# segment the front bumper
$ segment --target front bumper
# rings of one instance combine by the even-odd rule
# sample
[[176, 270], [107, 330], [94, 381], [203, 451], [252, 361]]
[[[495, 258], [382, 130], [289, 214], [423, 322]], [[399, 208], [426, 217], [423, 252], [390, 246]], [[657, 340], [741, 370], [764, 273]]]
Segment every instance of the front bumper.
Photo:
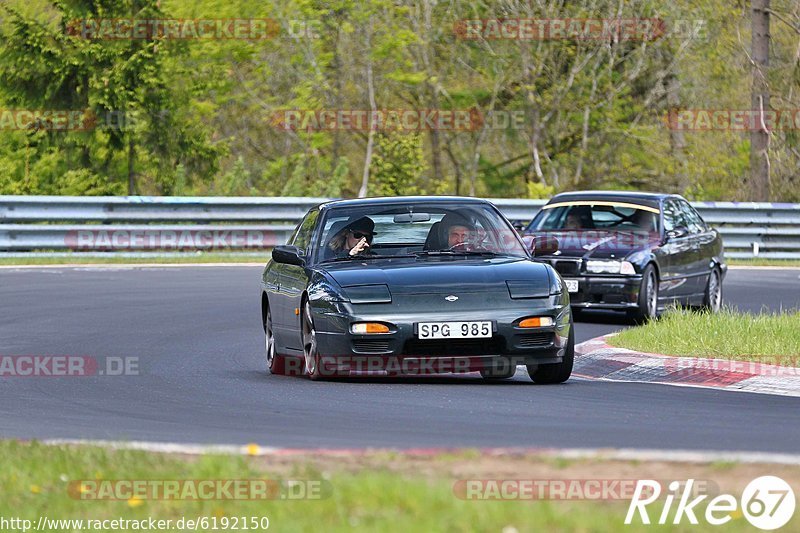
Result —
[[633, 309], [638, 307], [638, 298], [642, 279], [642, 275], [607, 275], [599, 276], [585, 275], [583, 276], [563, 276], [565, 280], [570, 279], [577, 280], [579, 286], [578, 291], [570, 294], [570, 300], [573, 308], [587, 308], [621, 310]]
[[[318, 350], [324, 361], [340, 370], [355, 371], [383, 371], [412, 374], [431, 373], [468, 372], [511, 365], [523, 365], [558, 363], [562, 361], [571, 327], [571, 315], [566, 298], [552, 298], [513, 302], [507, 309], [464, 310], [447, 312], [426, 312], [421, 316], [417, 314], [398, 313], [391, 305], [356, 305], [344, 303], [315, 311], [315, 327], [317, 335]], [[492, 337], [482, 339], [469, 339], [423, 340], [418, 338], [415, 325], [419, 322], [492, 320]], [[390, 325], [390, 333], [362, 335], [350, 333], [350, 325], [354, 322], [379, 322]], [[554, 319], [554, 326], [534, 328], [521, 328], [516, 325], [520, 319], [534, 316], [548, 316]], [[560, 301], [559, 305], [553, 306], [554, 301]]]

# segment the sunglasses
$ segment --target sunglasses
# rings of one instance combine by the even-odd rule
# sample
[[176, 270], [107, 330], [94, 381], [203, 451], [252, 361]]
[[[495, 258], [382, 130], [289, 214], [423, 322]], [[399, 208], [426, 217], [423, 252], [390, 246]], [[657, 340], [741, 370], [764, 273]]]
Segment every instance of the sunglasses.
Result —
[[356, 231], [350, 231], [350, 233], [357, 239], [367, 238], [367, 241], [371, 241], [373, 237], [373, 235], [368, 233], [364, 233]]

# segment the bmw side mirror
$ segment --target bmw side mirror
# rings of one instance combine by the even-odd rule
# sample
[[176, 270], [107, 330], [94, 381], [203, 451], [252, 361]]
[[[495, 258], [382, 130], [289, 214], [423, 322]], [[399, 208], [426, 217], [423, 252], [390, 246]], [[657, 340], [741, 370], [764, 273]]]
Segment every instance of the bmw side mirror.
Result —
[[559, 242], [557, 238], [549, 236], [534, 236], [531, 242], [530, 247], [533, 256], [536, 257], [554, 254], [559, 248]]
[[302, 251], [298, 247], [290, 245], [278, 245], [273, 248], [272, 255], [272, 259], [277, 263], [287, 264], [299, 266], [304, 266], [305, 262]]
[[688, 233], [688, 229], [683, 226], [677, 226], [672, 230], [668, 231], [666, 235], [668, 240], [680, 238], [686, 236]]

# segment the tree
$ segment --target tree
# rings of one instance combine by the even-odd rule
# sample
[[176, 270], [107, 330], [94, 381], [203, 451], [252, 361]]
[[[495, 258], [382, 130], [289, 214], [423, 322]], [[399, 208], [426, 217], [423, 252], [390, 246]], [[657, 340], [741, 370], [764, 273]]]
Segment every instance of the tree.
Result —
[[[190, 97], [186, 88], [173, 81], [181, 76], [180, 58], [185, 45], [152, 35], [145, 39], [123, 39], [109, 40], [85, 35], [80, 21], [121, 18], [154, 19], [167, 18], [156, 0], [77, 0], [56, 3], [45, 13], [26, 14], [5, 4], [1, 8], [9, 17], [0, 51], [0, 83], [2, 98], [8, 105], [26, 108], [81, 111], [95, 118], [95, 127], [84, 131], [51, 131], [47, 133], [49, 142], [58, 147], [62, 155], [58, 172], [82, 171], [76, 175], [91, 176], [85, 194], [117, 188], [118, 180], [125, 180], [129, 195], [138, 192], [137, 179], [143, 179], [166, 195], [171, 192], [177, 165], [182, 163], [190, 173], [207, 179], [217, 171], [217, 161], [224, 149], [211, 143], [209, 133], [198, 118], [185, 108]], [[71, 191], [79, 190], [79, 182], [69, 184]], [[98, 180], [108, 182], [106, 187], [99, 186]]]
[[767, 76], [767, 69], [769, 65], [770, 25], [770, 0], [752, 0], [752, 49], [751, 53], [752, 61], [752, 76], [751, 109], [757, 113], [758, 120], [750, 135], [751, 144], [750, 153], [750, 199], [757, 201], [768, 201], [770, 194], [770, 161], [769, 154], [770, 132], [766, 123], [766, 114], [770, 109], [770, 91]]

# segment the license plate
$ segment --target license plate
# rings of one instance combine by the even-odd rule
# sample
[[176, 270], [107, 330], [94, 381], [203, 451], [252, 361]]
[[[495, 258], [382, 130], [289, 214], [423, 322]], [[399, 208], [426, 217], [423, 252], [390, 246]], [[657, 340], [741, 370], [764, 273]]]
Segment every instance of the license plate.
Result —
[[473, 321], [457, 322], [442, 322], [418, 323], [417, 334], [419, 339], [439, 339], [462, 338], [488, 338], [492, 336], [492, 325], [491, 321]]
[[569, 293], [574, 293], [578, 292], [579, 288], [579, 281], [575, 279], [565, 279], [564, 281], [566, 286]]

